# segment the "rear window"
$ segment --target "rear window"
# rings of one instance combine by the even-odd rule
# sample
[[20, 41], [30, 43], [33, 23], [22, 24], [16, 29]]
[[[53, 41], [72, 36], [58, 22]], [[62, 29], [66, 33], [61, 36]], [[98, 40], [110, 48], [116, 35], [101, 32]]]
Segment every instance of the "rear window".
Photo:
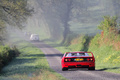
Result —
[[68, 53], [64, 56], [67, 57], [73, 57], [86, 56], [92, 56], [92, 54], [90, 53]]

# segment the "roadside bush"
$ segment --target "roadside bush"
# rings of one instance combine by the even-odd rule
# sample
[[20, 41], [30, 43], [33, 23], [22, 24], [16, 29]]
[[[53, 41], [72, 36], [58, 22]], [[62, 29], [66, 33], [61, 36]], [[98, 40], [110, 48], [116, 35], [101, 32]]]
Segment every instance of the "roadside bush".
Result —
[[80, 35], [78, 36], [71, 41], [69, 48], [73, 51], [87, 51], [89, 47], [89, 44], [92, 38], [92, 36], [84, 35]]
[[7, 65], [12, 59], [20, 54], [20, 53], [16, 47], [15, 46], [12, 48], [11, 48], [8, 46], [0, 46], [0, 70], [1, 70], [3, 66]]
[[107, 67], [108, 68], [118, 67], [119, 66], [118, 62], [119, 64], [120, 54], [120, 34], [118, 32], [117, 25], [118, 25], [116, 20], [118, 19], [116, 17], [112, 17], [106, 16], [105, 18], [104, 16], [104, 21], [102, 21], [100, 25], [97, 27], [102, 30], [101, 34], [97, 34], [91, 41], [90, 43], [89, 50], [87, 51], [91, 51], [93, 52], [96, 59], [96, 67], [100, 69]]
[[120, 47], [120, 37], [119, 28], [118, 30], [119, 25], [117, 23], [117, 17], [104, 16], [104, 19], [98, 27], [98, 29], [101, 29], [102, 30], [101, 35], [97, 36], [97, 35], [94, 37], [98, 37], [93, 40], [97, 39], [95, 40], [97, 41], [94, 41], [92, 40], [93, 43], [90, 44], [94, 44], [93, 45], [97, 43], [98, 46], [96, 47], [100, 47], [105, 45], [113, 47], [113, 49], [117, 50], [118, 52], [120, 49], [119, 45]]

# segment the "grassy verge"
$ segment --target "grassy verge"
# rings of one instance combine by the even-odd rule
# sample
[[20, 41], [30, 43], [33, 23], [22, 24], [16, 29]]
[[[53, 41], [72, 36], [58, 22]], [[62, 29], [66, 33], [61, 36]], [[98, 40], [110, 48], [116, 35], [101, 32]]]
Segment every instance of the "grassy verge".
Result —
[[[113, 42], [115, 43], [117, 42], [111, 41], [106, 41], [106, 39], [109, 40], [111, 40], [105, 37], [105, 39], [103, 39], [102, 40], [101, 35], [100, 36], [99, 34], [95, 36], [91, 41], [90, 45], [89, 46], [89, 50], [87, 51], [92, 51], [94, 53], [96, 60], [96, 68], [100, 70], [111, 72], [118, 73], [120, 73], [120, 63], [119, 65], [120, 61], [120, 50], [119, 49], [115, 49]], [[119, 48], [119, 44], [115, 47]]]
[[96, 60], [96, 68], [97, 70], [111, 72], [116, 73], [120, 73], [120, 63], [119, 65], [120, 61], [120, 50], [116, 50], [111, 46], [104, 43], [102, 45], [99, 43], [98, 42], [102, 41], [98, 38], [100, 38], [100, 35], [96, 35], [95, 37], [83, 36], [78, 37], [72, 40], [69, 46], [59, 46], [61, 45], [54, 47], [63, 53], [73, 51], [88, 51], [93, 52], [94, 55]]
[[17, 45], [17, 47], [21, 53], [18, 58], [17, 56], [10, 64], [3, 68], [2, 72], [0, 74], [0, 79], [3, 80], [65, 80], [65, 78], [64, 78], [60, 75], [51, 69], [50, 68], [48, 63], [45, 57], [45, 56], [41, 50], [35, 47], [31, 44], [23, 40], [21, 40], [17, 41], [18, 39], [15, 40], [18, 42], [13, 43]]

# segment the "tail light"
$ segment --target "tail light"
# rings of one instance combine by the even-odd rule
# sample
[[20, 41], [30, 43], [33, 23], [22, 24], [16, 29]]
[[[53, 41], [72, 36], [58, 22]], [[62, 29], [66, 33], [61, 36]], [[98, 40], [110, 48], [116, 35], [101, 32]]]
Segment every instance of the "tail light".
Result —
[[90, 61], [93, 61], [93, 58], [90, 58]]
[[87, 61], [93, 61], [93, 58], [87, 58]]
[[68, 58], [67, 58], [63, 60], [66, 62], [70, 62], [72, 60]]

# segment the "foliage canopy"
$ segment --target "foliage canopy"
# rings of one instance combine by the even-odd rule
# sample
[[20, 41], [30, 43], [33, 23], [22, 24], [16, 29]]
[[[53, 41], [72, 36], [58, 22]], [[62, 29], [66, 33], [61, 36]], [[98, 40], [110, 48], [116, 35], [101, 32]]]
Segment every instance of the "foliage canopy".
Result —
[[104, 16], [104, 20], [102, 21], [98, 27], [98, 29], [103, 30], [105, 32], [115, 31], [117, 27], [117, 17], [116, 16], [112, 17], [108, 16]]
[[27, 17], [31, 15], [31, 13], [32, 9], [29, 9], [28, 5], [27, 4], [27, 0], [0, 0], [0, 35], [1, 39], [3, 34], [4, 35], [6, 29], [4, 28], [9, 27], [8, 25], [12, 26], [16, 26], [18, 28], [22, 29], [23, 27], [22, 23], [24, 23], [26, 21]]

